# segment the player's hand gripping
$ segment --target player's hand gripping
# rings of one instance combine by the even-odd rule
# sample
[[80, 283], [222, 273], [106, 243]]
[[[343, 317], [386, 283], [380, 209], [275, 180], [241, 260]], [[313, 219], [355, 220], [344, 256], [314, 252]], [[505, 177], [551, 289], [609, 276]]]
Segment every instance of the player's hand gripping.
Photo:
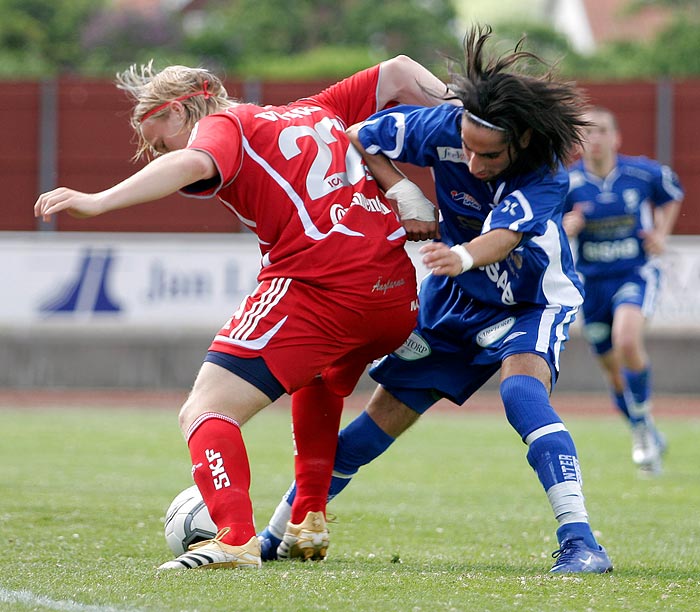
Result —
[[463, 272], [463, 262], [459, 255], [453, 250], [442, 242], [432, 242], [422, 246], [418, 251], [423, 254], [422, 262], [436, 275], [455, 277]]
[[407, 239], [410, 241], [422, 241], [440, 237], [439, 233], [437, 217], [438, 212], [435, 209], [436, 220], [429, 222], [410, 219], [402, 221], [402, 224], [407, 234]]
[[433, 204], [423, 193], [417, 185], [404, 178], [387, 190], [386, 196], [396, 201], [400, 219], [406, 231], [408, 241], [419, 241], [439, 238], [438, 221], [438, 209]]
[[48, 221], [51, 215], [61, 211], [65, 211], [73, 217], [82, 218], [91, 217], [100, 214], [99, 196], [96, 194], [90, 194], [77, 191], [64, 187], [60, 187], [51, 191], [42, 194], [37, 200], [34, 207], [34, 213], [35, 217], [42, 217], [44, 221]]

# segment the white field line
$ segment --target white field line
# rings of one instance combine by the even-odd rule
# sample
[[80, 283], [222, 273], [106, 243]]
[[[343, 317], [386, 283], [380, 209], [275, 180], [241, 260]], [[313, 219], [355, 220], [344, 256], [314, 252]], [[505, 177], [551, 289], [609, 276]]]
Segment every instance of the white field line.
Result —
[[39, 606], [43, 609], [53, 610], [59, 612], [138, 612], [137, 608], [126, 608], [110, 606], [92, 605], [83, 604], [68, 600], [55, 600], [42, 595], [38, 595], [26, 590], [8, 590], [0, 587], [0, 603], [13, 604], [21, 604], [36, 610]]

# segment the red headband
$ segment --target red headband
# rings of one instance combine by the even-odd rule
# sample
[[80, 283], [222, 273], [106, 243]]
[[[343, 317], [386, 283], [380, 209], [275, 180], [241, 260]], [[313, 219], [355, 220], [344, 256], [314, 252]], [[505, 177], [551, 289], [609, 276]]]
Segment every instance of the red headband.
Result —
[[206, 100], [213, 96], [208, 90], [208, 80], [204, 80], [202, 87], [202, 90], [183, 95], [162, 104], [154, 108], [147, 112], [141, 117], [140, 122], [141, 123], [153, 115], [162, 110], [172, 103], [172, 102], [185, 100], [202, 94]]

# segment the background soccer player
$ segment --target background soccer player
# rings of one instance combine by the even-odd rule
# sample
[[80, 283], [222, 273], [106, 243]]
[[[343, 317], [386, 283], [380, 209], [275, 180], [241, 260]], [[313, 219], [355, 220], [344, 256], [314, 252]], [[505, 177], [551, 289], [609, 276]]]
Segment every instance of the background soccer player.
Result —
[[591, 124], [586, 130], [581, 159], [571, 169], [571, 184], [564, 223], [567, 235], [577, 238], [577, 268], [584, 278], [585, 300], [583, 307], [585, 335], [597, 356], [614, 398], [614, 403], [631, 425], [633, 440], [632, 458], [642, 474], [658, 474], [661, 470], [661, 458], [667, 444], [654, 425], [651, 415], [651, 367], [644, 340], [645, 323], [653, 311], [660, 280], [658, 256], [664, 251], [666, 239], [673, 229], [684, 194], [677, 176], [669, 167], [647, 158], [619, 155], [621, 137], [614, 115], [605, 108], [593, 108], [587, 116]]
[[[423, 260], [432, 271], [421, 283], [418, 325], [406, 343], [372, 369], [371, 376], [380, 383], [365, 411], [341, 431], [330, 494], [338, 494], [360, 467], [372, 461], [441, 397], [461, 405], [500, 369], [500, 392], [508, 421], [528, 447], [527, 459], [539, 478], [557, 520], [559, 548], [552, 572], [611, 572], [611, 561], [592, 533], [584, 503], [578, 458], [572, 437], [548, 400], [558, 374], [560, 352], [582, 300], [581, 286], [561, 223], [569, 178], [561, 163], [580, 142], [582, 93], [547, 74], [538, 78], [515, 72], [513, 64], [538, 58], [517, 48], [512, 54], [490, 59], [483, 49], [491, 34], [490, 28], [473, 28], [466, 37], [463, 73], [453, 74], [451, 87], [463, 106], [443, 105], [433, 108], [399, 106], [382, 112], [350, 131], [352, 139], [387, 195], [397, 200], [400, 212], [423, 209], [430, 220], [432, 207], [418, 189], [398, 172], [389, 159], [432, 167], [442, 221], [439, 226], [440, 240], [422, 246]], [[295, 492], [293, 486], [261, 536], [266, 559], [278, 539]], [[421, 238], [437, 234], [434, 222], [415, 220], [406, 224], [412, 237]], [[516, 486], [504, 494], [509, 505]]]
[[161, 570], [206, 567], [260, 567], [260, 547], [253, 524], [248, 457], [240, 429], [254, 414], [286, 392], [291, 394], [296, 453], [295, 468], [298, 491], [284, 539], [290, 556], [324, 558], [329, 541], [324, 514], [344, 396], [349, 394], [368, 363], [399, 346], [414, 327], [417, 307], [415, 271], [404, 248], [406, 234], [394, 212], [387, 205], [344, 130], [394, 100], [431, 104], [425, 88], [446, 88], [437, 78], [407, 57], [399, 57], [359, 73], [314, 96], [283, 107], [262, 107], [230, 101], [220, 80], [207, 70], [175, 66], [154, 73], [151, 65], [131, 68], [120, 76], [117, 84], [135, 99], [131, 122], [139, 140], [138, 155], [151, 152], [156, 158], [137, 173], [105, 191], [89, 194], [62, 187], [39, 196], [34, 213], [44, 218], [63, 210], [77, 216], [91, 216], [161, 198], [178, 190], [198, 198], [217, 196], [259, 239], [262, 261], [258, 287], [237, 309], [215, 337], [178, 419], [189, 448], [195, 481], [219, 530], [217, 537], [161, 566]]

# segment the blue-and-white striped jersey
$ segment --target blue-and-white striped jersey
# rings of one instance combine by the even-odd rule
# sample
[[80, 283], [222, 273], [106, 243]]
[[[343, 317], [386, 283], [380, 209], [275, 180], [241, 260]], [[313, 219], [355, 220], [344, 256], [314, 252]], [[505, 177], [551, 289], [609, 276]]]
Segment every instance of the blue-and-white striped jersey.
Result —
[[586, 225], [577, 238], [577, 269], [587, 278], [624, 274], [645, 264], [647, 257], [642, 245], [641, 231], [653, 228], [653, 208], [683, 199], [684, 193], [677, 176], [669, 167], [642, 156], [637, 157], [618, 155], [615, 167], [607, 177], [601, 178], [586, 171], [582, 160], [575, 163], [570, 170], [570, 189], [566, 199], [565, 213], [575, 206], [585, 215]]
[[437, 199], [441, 214], [440, 232], [442, 241], [449, 245], [467, 242], [492, 229], [504, 228], [523, 233], [523, 241], [505, 260], [459, 275], [455, 279], [465, 294], [479, 301], [496, 306], [506, 307], [523, 304], [579, 306], [582, 302], [582, 288], [574, 267], [569, 244], [560, 224], [569, 182], [567, 172], [562, 168], [555, 174], [544, 167], [534, 172], [510, 176], [487, 182], [477, 179], [469, 171], [461, 143], [462, 108], [449, 104], [433, 107], [398, 106], [374, 115], [359, 131], [360, 142], [369, 153], [381, 152], [391, 159], [431, 168], [434, 176]]

